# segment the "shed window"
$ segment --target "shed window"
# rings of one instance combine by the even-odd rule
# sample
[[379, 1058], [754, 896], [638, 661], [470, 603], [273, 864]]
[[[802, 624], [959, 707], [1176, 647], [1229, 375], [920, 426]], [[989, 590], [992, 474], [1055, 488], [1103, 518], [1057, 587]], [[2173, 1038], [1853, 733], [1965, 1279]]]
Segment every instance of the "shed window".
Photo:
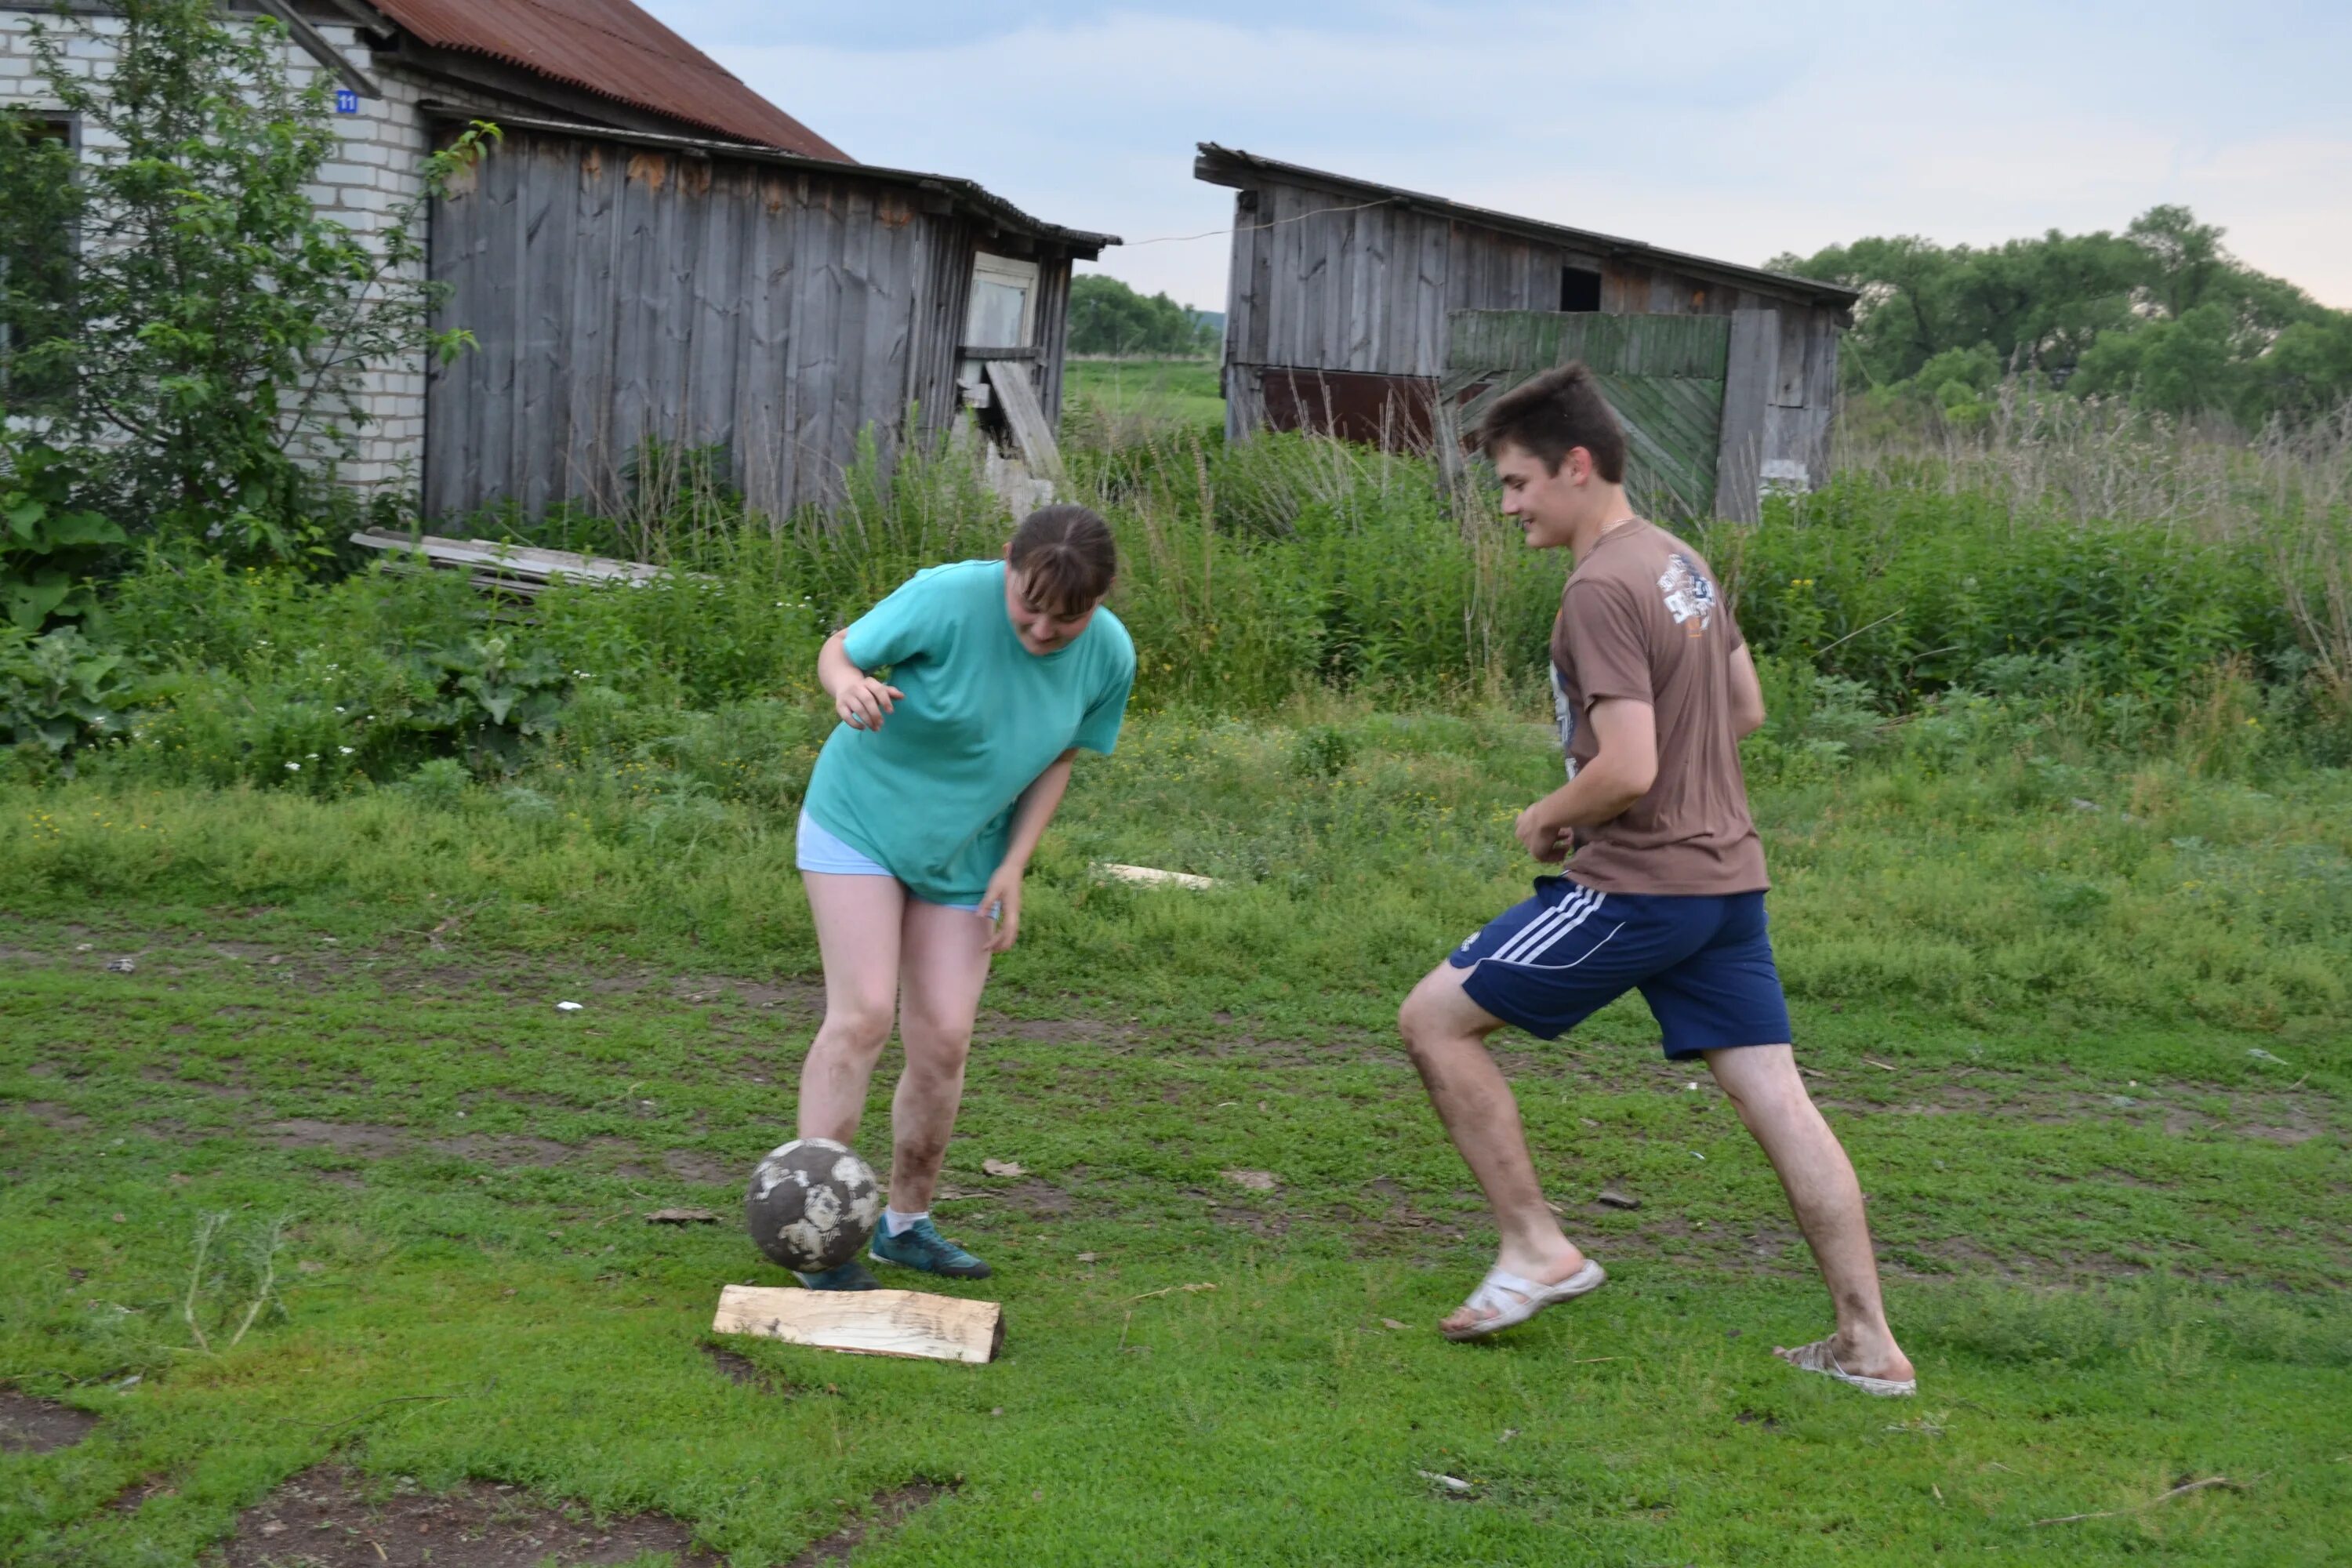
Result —
[[981, 253], [976, 258], [964, 342], [966, 347], [1013, 348], [1032, 346], [1034, 323], [1034, 304], [1038, 280], [1037, 264]]
[[1559, 310], [1563, 312], [1599, 312], [1601, 308], [1601, 275], [1599, 271], [1567, 266], [1562, 270]]

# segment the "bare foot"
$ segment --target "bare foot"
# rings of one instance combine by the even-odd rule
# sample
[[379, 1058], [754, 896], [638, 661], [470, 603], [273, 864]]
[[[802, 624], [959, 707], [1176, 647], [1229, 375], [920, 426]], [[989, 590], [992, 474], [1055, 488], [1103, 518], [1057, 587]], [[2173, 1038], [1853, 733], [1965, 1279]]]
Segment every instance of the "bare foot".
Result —
[[[1587, 1259], [1572, 1244], [1563, 1243], [1564, 1252], [1539, 1258], [1521, 1258], [1507, 1252], [1497, 1257], [1496, 1268], [1535, 1283], [1549, 1286], [1562, 1283], [1583, 1268]], [[1441, 1331], [1452, 1336], [1474, 1330], [1501, 1314], [1496, 1311], [1476, 1308], [1466, 1301], [1440, 1322]], [[1518, 1292], [1506, 1292], [1517, 1297]]]

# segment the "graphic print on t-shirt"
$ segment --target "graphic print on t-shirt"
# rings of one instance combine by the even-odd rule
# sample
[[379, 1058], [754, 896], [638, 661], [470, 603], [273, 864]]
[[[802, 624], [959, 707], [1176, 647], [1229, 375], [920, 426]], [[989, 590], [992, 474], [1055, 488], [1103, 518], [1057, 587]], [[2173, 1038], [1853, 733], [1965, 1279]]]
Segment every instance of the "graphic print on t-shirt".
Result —
[[1695, 639], [1709, 628], [1717, 605], [1716, 592], [1712, 584], [1685, 553], [1676, 552], [1670, 555], [1666, 568], [1656, 580], [1665, 607], [1677, 625], [1687, 626], [1687, 635]]
[[1577, 715], [1561, 671], [1555, 663], [1549, 671], [1556, 721], [1567, 779], [1573, 781], [1577, 774], [1579, 765], [1572, 752], [1577, 731]]

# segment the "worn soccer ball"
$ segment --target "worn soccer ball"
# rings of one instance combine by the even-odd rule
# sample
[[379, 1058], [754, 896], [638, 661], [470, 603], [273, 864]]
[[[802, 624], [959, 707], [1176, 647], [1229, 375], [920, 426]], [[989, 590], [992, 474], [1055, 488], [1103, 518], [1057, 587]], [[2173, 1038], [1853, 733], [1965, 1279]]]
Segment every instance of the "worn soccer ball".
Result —
[[803, 1273], [820, 1272], [851, 1261], [866, 1244], [884, 1209], [885, 1194], [873, 1170], [850, 1147], [830, 1139], [810, 1138], [787, 1142], [767, 1154], [754, 1172], [746, 1195], [745, 1211], [749, 1234], [763, 1254], [783, 1267]]

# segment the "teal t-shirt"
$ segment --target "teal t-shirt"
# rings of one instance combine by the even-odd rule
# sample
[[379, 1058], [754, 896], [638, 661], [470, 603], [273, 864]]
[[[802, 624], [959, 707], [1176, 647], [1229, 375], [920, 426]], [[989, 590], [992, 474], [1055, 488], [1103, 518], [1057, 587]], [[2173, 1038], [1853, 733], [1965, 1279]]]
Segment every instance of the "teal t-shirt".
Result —
[[1131, 638], [1114, 615], [1101, 608], [1077, 639], [1048, 655], [1034, 655], [1023, 646], [1006, 611], [1004, 561], [960, 562], [920, 571], [847, 629], [843, 650], [853, 664], [872, 674], [888, 667], [888, 680], [906, 693], [877, 731], [837, 725], [820, 753], [803, 805], [816, 822], [890, 870], [920, 899], [938, 903], [975, 903], [1003, 858], [1018, 798], [1065, 751], [1076, 746], [1108, 754], [1114, 749], [1137, 664]]

